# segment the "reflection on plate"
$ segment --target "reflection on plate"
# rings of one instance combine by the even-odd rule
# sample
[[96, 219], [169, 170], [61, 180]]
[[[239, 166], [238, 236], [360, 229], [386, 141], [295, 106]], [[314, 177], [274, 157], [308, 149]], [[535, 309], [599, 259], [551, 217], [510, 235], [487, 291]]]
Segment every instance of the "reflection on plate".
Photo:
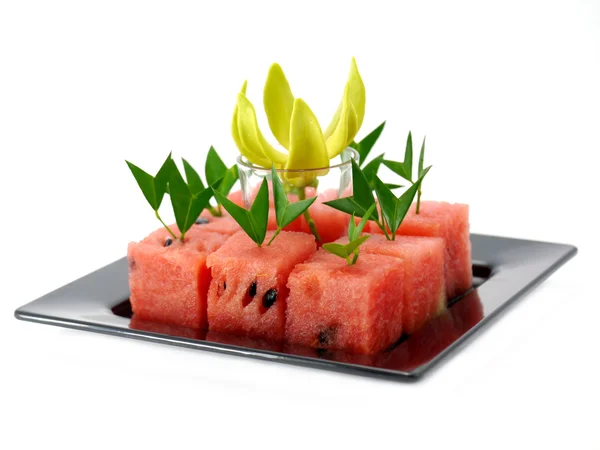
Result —
[[141, 321], [132, 316], [129, 301], [127, 262], [124, 258], [40, 298], [18, 309], [14, 314], [19, 319], [199, 349], [358, 374], [390, 378], [400, 380], [420, 376], [472, 335], [515, 300], [521, 297], [546, 278], [576, 253], [574, 246], [480, 235], [471, 235], [475, 288], [462, 298], [453, 301], [446, 312], [409, 336], [404, 336], [395, 346], [378, 355], [358, 355], [337, 351], [318, 350], [281, 343], [254, 340], [244, 336], [237, 336]]

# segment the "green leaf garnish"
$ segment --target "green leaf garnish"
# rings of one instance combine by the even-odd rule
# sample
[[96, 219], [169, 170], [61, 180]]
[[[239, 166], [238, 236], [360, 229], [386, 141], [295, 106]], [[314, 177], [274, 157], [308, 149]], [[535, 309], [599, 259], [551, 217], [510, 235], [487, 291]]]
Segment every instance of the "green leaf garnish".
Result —
[[263, 179], [259, 190], [249, 211], [235, 204], [231, 201], [217, 189], [213, 188], [214, 195], [217, 200], [246, 233], [259, 247], [263, 244], [266, 234], [268, 222], [269, 202], [267, 179]]
[[395, 173], [401, 177], [412, 183], [413, 160], [412, 135], [410, 131], [407, 138], [405, 153], [404, 156], [404, 161], [400, 162], [389, 160], [384, 160], [382, 163]]
[[[405, 153], [403, 162], [400, 162], [388, 160], [384, 160], [383, 164], [391, 170], [414, 185], [416, 182], [412, 180], [413, 162], [412, 135], [410, 131], [407, 140]], [[425, 138], [424, 137], [419, 156], [417, 176], [421, 178], [427, 169], [424, 169]], [[420, 184], [417, 191], [416, 214], [419, 214], [420, 210], [420, 205], [422, 190], [422, 184]], [[394, 189], [389, 185], [387, 186], [391, 189]]]
[[126, 162], [137, 182], [143, 194], [154, 211], [158, 210], [163, 200], [174, 164], [170, 153], [157, 173], [154, 177], [128, 161]]
[[224, 175], [227, 170], [226, 166], [212, 145], [209, 150], [206, 158], [205, 167], [205, 175], [208, 185], [213, 186], [218, 180], [222, 179]]
[[362, 243], [363, 243], [371, 236], [365, 235], [361, 236], [354, 241], [347, 243], [349, 244], [329, 243], [323, 244], [323, 248], [327, 251], [341, 257], [346, 259], [349, 264], [353, 264], [357, 261], [348, 259]]
[[[202, 212], [208, 205], [213, 193], [211, 189], [207, 188], [197, 192], [193, 192], [191, 188], [183, 178], [177, 167], [173, 163], [173, 168], [169, 182], [171, 202], [173, 209], [177, 225], [181, 234], [180, 239], [184, 242], [185, 234], [193, 225]], [[195, 179], [192, 183], [196, 183]]]
[[426, 137], [424, 137], [423, 140], [421, 148], [419, 157], [418, 170], [418, 174], [419, 178], [422, 175], [423, 171], [424, 163], [424, 159], [425, 145]]
[[338, 256], [342, 257], [351, 265], [356, 263], [359, 255], [359, 247], [371, 236], [367, 235], [361, 236], [360, 235], [371, 215], [375, 210], [377, 204], [373, 204], [366, 212], [365, 215], [357, 226], [355, 223], [355, 217], [353, 214], [349, 224], [348, 233], [349, 242], [346, 244], [330, 243], [323, 244], [323, 248], [327, 251]]
[[[420, 152], [418, 167], [418, 175], [420, 178], [423, 173], [424, 160], [425, 146], [425, 141], [426, 137], [424, 137], [423, 140]], [[419, 187], [417, 195], [416, 210], [416, 214], [419, 214], [420, 210], [420, 204], [422, 192], [422, 182]]]
[[[356, 162], [352, 160], [353, 191], [353, 199], [366, 210], [373, 204], [375, 203], [375, 199], [368, 181], [365, 175]], [[374, 213], [376, 218], [379, 218], [376, 210]]]
[[198, 193], [204, 190], [205, 186], [196, 170], [184, 159], [182, 158], [187, 183], [192, 194]]
[[172, 236], [175, 240], [176, 237], [170, 228], [163, 221], [158, 211], [167, 190], [172, 171], [176, 168], [170, 153], [165, 161], [157, 173], [154, 177], [128, 161], [126, 162], [138, 184], [144, 196], [154, 211], [156, 217]]
[[359, 153], [360, 157], [360, 165], [362, 166], [366, 160], [370, 152], [375, 144], [379, 138], [385, 126], [386, 122], [384, 121], [376, 128], [358, 143], [353, 142], [349, 145]]
[[402, 221], [406, 215], [423, 180], [431, 167], [431, 165], [423, 170], [419, 178], [398, 198], [390, 190], [377, 176], [375, 180], [376, 185], [375, 188], [382, 211], [384, 222], [390, 230], [391, 234], [391, 239], [395, 240], [397, 231]]
[[382, 163], [384, 159], [384, 154], [381, 154], [372, 160], [365, 166], [362, 169], [364, 175], [372, 189], [374, 189], [374, 178], [377, 174]]
[[404, 187], [403, 185], [392, 184], [390, 183], [385, 183], [386, 186], [391, 190], [392, 190]]
[[[356, 202], [353, 196], [349, 196], [351, 197], [346, 197], [324, 202], [324, 204], [350, 215], [354, 214], [356, 216], [361, 218], [366, 216], [366, 212], [368, 208], [364, 208], [363, 206]], [[374, 215], [378, 212], [375, 210], [372, 219], [375, 219]]]
[[215, 186], [221, 194], [226, 196], [230, 191], [233, 186], [239, 178], [238, 167], [235, 165], [225, 171], [223, 178], [215, 183]]
[[374, 203], [367, 211], [364, 216], [361, 220], [357, 226], [354, 220], [354, 214], [351, 221], [352, 226], [349, 227], [348, 234], [350, 241], [354, 241], [359, 237], [376, 207]]
[[[224, 196], [227, 196], [233, 186], [239, 178], [238, 169], [236, 165], [234, 165], [228, 169], [218, 154], [213, 146], [211, 146], [208, 152], [205, 163], [205, 177], [208, 185], [217, 190]], [[218, 209], [216, 210], [211, 206], [209, 204], [209, 210], [214, 216], [221, 216], [220, 202], [217, 198]]]
[[272, 177], [273, 193], [277, 225], [277, 229], [267, 245], [270, 245], [283, 228], [291, 223], [302, 214], [316, 201], [317, 197], [307, 199], [292, 203], [290, 203], [281, 181], [273, 165], [271, 172]]

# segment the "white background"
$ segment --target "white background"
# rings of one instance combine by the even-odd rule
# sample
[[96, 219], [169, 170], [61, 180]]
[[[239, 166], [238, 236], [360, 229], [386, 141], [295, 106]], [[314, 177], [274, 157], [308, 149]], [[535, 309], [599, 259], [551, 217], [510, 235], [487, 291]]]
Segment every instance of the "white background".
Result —
[[[533, 448], [600, 448], [597, 429], [600, 403], [598, 262], [598, 153], [600, 149], [600, 5], [593, 1], [535, 2], [311, 2], [251, 2], [53, 2], [3, 1], [0, 7], [0, 65], [1, 301], [0, 448], [190, 448], [354, 448]], [[153, 172], [170, 150], [200, 165], [211, 143], [233, 164], [236, 151], [228, 130], [236, 94], [245, 78], [265, 131], [261, 89], [270, 63], [280, 61], [296, 95], [307, 100], [325, 127], [337, 106], [353, 54], [366, 82], [368, 101], [363, 134], [387, 118], [388, 122], [378, 148], [398, 157], [409, 128], [418, 142], [427, 133], [427, 161], [434, 166], [425, 185], [425, 197], [470, 203], [473, 232], [570, 243], [580, 247], [578, 256], [436, 371], [416, 384], [385, 382], [18, 322], [11, 316], [17, 307], [124, 255], [127, 241], [138, 239], [158, 226], [123, 161], [126, 157]]]

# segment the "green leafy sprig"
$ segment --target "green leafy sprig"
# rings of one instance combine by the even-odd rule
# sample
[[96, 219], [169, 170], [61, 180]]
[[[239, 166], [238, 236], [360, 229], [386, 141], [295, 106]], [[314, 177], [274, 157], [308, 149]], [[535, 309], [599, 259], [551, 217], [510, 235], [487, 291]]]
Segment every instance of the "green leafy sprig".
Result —
[[347, 263], [351, 265], [355, 264], [358, 259], [359, 253], [359, 247], [371, 236], [367, 235], [361, 236], [362, 231], [377, 206], [374, 202], [371, 207], [366, 211], [364, 216], [356, 226], [354, 213], [349, 223], [348, 232], [349, 241], [347, 244], [333, 243], [329, 243], [323, 244], [323, 248], [327, 251], [331, 253], [346, 259]]
[[[236, 164], [229, 168], [226, 166], [216, 151], [213, 146], [211, 146], [207, 155], [205, 166], [205, 176], [207, 184], [224, 196], [227, 196], [239, 177], [238, 169]], [[222, 216], [221, 203], [217, 198], [217, 208], [215, 209], [212, 205], [208, 204], [208, 209], [213, 216]]]
[[176, 223], [179, 229], [181, 241], [184, 241], [185, 234], [195, 223], [202, 212], [208, 205], [213, 193], [212, 188], [206, 188], [202, 185], [198, 183], [200, 179], [197, 173], [188, 162], [183, 159], [187, 182], [183, 177], [174, 163], [173, 166], [169, 183], [170, 197], [175, 217]]
[[[375, 181], [375, 190], [380, 204], [383, 221], [386, 226], [384, 230], [388, 239], [395, 240], [396, 234], [413, 201], [416, 194], [422, 183], [423, 179], [431, 168], [427, 167], [422, 172], [421, 176], [400, 196], [396, 197], [392, 191], [376, 176]], [[389, 229], [391, 234], [391, 239], [386, 230]]]
[[[268, 223], [269, 203], [269, 197], [268, 182], [265, 177], [262, 182], [258, 192], [249, 210], [239, 206], [228, 199], [217, 189], [213, 188], [215, 197], [231, 216], [260, 248], [265, 240]], [[272, 178], [277, 228], [272, 237], [267, 244], [267, 246], [271, 244], [284, 227], [288, 225], [305, 212], [316, 199], [316, 197], [292, 203], [290, 203], [282, 184], [274, 168], [272, 168]]]
[[257, 194], [249, 210], [235, 204], [215, 188], [213, 190], [216, 199], [254, 242], [261, 247], [266, 236], [268, 222], [269, 204], [269, 197], [267, 180], [263, 179]]
[[[400, 162], [389, 160], [383, 160], [383, 164], [395, 173], [412, 184], [413, 186], [418, 181], [413, 181], [413, 153], [412, 134], [409, 132], [407, 139], [404, 157], [404, 161]], [[417, 177], [420, 179], [425, 171], [424, 167], [425, 139], [424, 137], [422, 144], [419, 157]], [[420, 184], [417, 190], [416, 214], [419, 214], [420, 210], [420, 204], [422, 191], [422, 187]]]
[[372, 206], [376, 204], [372, 189], [364, 173], [355, 161], [352, 161], [352, 172], [353, 196], [341, 198], [325, 202], [324, 204], [348, 214], [363, 218], [368, 216], [368, 220], [373, 220], [384, 233], [387, 237], [387, 230], [384, 223], [380, 219], [377, 209], [375, 207], [367, 216], [367, 212]]
[[172, 171], [175, 166], [170, 153], [155, 176], [150, 175], [129, 161], [126, 162], [143, 194], [146, 199], [154, 211], [156, 217], [175, 239], [177, 238], [170, 228], [167, 226], [160, 216], [159, 209], [167, 189], [168, 184], [170, 180]]
[[[384, 160], [384, 155], [383, 153], [372, 159], [369, 163], [365, 165], [367, 158], [376, 142], [377, 142], [385, 126], [386, 122], [384, 121], [363, 139], [358, 143], [354, 141], [349, 145], [357, 151], [360, 157], [360, 162], [359, 167], [361, 167], [366, 178], [373, 189], [374, 189], [374, 177], [378, 172], [379, 169]], [[387, 186], [391, 189], [402, 187], [403, 186], [391, 184]]]
[[185, 180], [170, 154], [154, 177], [130, 162], [126, 161], [143, 194], [155, 212], [156, 217], [168, 231], [174, 239], [178, 239], [176, 235], [163, 221], [158, 211], [165, 194], [169, 194], [176, 222], [180, 232], [180, 239], [184, 241], [186, 232], [192, 227], [204, 209], [212, 209], [217, 215], [221, 215], [220, 211], [215, 211], [210, 204], [213, 193], [213, 188], [226, 195], [237, 180], [237, 166], [227, 169], [212, 146], [207, 157], [206, 168], [207, 181], [210, 187], [205, 186], [199, 174], [188, 161], [182, 159], [185, 175]]
[[398, 197], [393, 193], [389, 186], [382, 182], [376, 174], [374, 178], [375, 190], [381, 210], [381, 217], [376, 209], [371, 209], [376, 203], [370, 186], [362, 170], [353, 162], [353, 196], [324, 202], [329, 206], [348, 214], [373, 220], [382, 231], [388, 240], [395, 240], [397, 231], [402, 221], [406, 215], [423, 180], [431, 167], [423, 169], [419, 177], [403, 194]]
[[276, 216], [277, 228], [271, 239], [267, 245], [270, 245], [284, 227], [288, 225], [305, 212], [313, 204], [317, 197], [302, 200], [292, 203], [290, 203], [285, 191], [283, 185], [276, 172], [274, 166], [271, 169], [273, 191], [274, 203]]

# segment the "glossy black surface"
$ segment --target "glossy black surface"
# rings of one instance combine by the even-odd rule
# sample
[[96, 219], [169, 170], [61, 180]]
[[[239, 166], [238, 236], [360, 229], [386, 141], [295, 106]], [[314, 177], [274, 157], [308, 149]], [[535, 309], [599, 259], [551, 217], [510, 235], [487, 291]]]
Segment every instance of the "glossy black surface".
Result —
[[318, 350], [281, 343], [277, 343], [141, 321], [131, 318], [131, 307], [129, 303], [128, 274], [126, 258], [119, 260], [36, 300], [16, 310], [14, 315], [19, 319], [83, 330], [141, 339], [199, 349], [358, 374], [404, 380], [420, 376], [476, 333], [512, 302], [525, 294], [577, 253], [574, 246], [480, 235], [471, 235], [473, 250], [474, 289], [461, 298], [452, 301], [447, 312], [410, 336], [405, 336], [387, 351], [377, 355], [355, 355], [342, 352]]

